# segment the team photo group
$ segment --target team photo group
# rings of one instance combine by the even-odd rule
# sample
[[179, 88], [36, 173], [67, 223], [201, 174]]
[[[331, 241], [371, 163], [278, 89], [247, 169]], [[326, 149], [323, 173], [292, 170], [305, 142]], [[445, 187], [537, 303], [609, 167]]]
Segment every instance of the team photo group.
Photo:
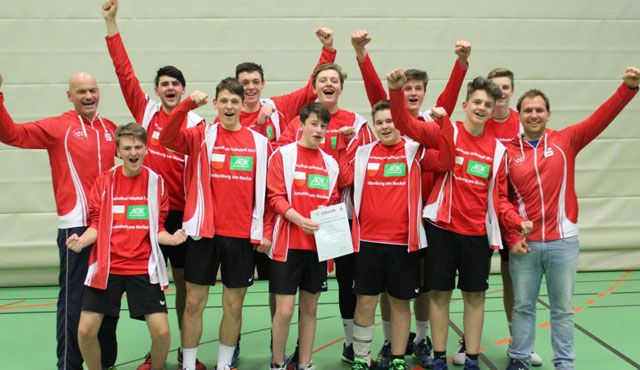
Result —
[[[99, 114], [100, 88], [91, 72], [77, 72], [70, 78], [67, 97], [73, 108], [58, 116], [16, 124], [4, 104], [11, 99], [0, 90], [0, 142], [20, 148], [48, 150], [57, 212], [60, 267], [57, 313], [57, 369], [115, 369], [117, 350], [116, 329], [125, 292], [130, 318], [146, 321], [150, 339], [148, 353], [137, 370], [165, 370], [172, 337], [179, 338], [178, 362], [180, 370], [240, 370], [242, 313], [245, 297], [255, 279], [268, 280], [271, 327], [270, 358], [264, 358], [264, 370], [316, 370], [312, 357], [317, 323], [318, 298], [336, 281], [345, 340], [336, 355], [355, 370], [446, 369], [453, 364], [466, 370], [481, 369], [479, 358], [492, 254], [499, 255], [505, 320], [510, 336], [507, 370], [527, 369], [547, 363], [559, 370], [575, 369], [573, 298], [578, 266], [578, 205], [574, 177], [577, 154], [607, 128], [638, 92], [640, 68], [620, 66], [621, 84], [585, 119], [557, 131], [547, 125], [551, 118], [551, 104], [545, 92], [534, 88], [516, 95], [514, 73], [504, 65], [468, 77], [472, 44], [462, 39], [451, 46], [452, 71], [435, 103], [424, 102], [429, 80], [427, 70], [398, 68], [379, 75], [367, 48], [376, 36], [361, 28], [349, 35], [366, 95], [371, 107], [370, 118], [345, 109], [339, 103], [347, 75], [335, 61], [334, 32], [325, 26], [315, 30], [321, 54], [305, 86], [280, 96], [264, 97], [265, 74], [260, 63], [243, 61], [209, 93], [189, 88], [179, 66], [158, 64], [153, 92], [144, 92], [128, 55], [117, 24], [118, 0], [108, 0], [101, 6], [106, 28], [106, 44], [123, 97], [134, 121], [116, 123]], [[549, 300], [552, 358], [543, 360], [535, 351], [536, 305], [544, 277]], [[452, 291], [457, 288], [462, 292], [464, 332], [458, 348], [447, 348]], [[220, 327], [216, 364], [203, 364], [197, 356], [204, 325]], [[204, 313], [212, 286], [222, 286], [222, 315], [219, 322], [207, 322]], [[175, 309], [179, 332], [171, 331], [165, 293], [169, 285], [169, 266], [175, 290]], [[378, 304], [384, 341], [381, 349], [373, 348]], [[207, 121], [193, 111], [212, 104], [215, 120]], [[298, 340], [295, 349], [286, 347], [290, 337]], [[457, 121], [450, 117], [455, 109], [462, 107]], [[332, 256], [345, 242], [349, 250]], [[291, 322], [297, 320], [297, 333], [290, 333]], [[328, 281], [328, 271], [335, 269], [336, 279]], [[338, 222], [325, 216], [338, 213]]]

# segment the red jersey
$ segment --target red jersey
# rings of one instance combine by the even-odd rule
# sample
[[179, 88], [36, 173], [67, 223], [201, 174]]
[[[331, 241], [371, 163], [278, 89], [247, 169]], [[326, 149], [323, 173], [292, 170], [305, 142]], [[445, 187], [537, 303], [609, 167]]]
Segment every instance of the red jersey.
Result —
[[[526, 240], [535, 241], [548, 241], [578, 235], [578, 204], [575, 188], [575, 159], [579, 152], [606, 128], [637, 93], [639, 89], [630, 89], [623, 83], [612, 96], [584, 121], [557, 131], [547, 129], [535, 147], [524, 139], [519, 138], [508, 143], [507, 148], [509, 160], [508, 165], [510, 198], [513, 204], [525, 218], [533, 222], [533, 230]], [[518, 233], [511, 232], [506, 235], [509, 248], [520, 239]]]
[[[123, 96], [128, 107], [135, 120], [148, 131], [148, 153], [145, 159], [145, 165], [154, 170], [163, 177], [169, 194], [169, 206], [171, 210], [183, 211], [185, 202], [185, 188], [184, 183], [185, 155], [172, 151], [159, 143], [159, 136], [168, 119], [169, 115], [165, 113], [160, 103], [154, 101], [142, 90], [126, 51], [120, 34], [105, 37], [108, 49], [113, 62]], [[204, 123], [203, 119], [191, 111], [188, 116], [182, 121], [182, 127], [192, 127], [200, 123]]]
[[508, 118], [503, 121], [497, 121], [491, 117], [485, 124], [484, 129], [485, 133], [493, 136], [497, 139], [504, 143], [517, 139], [518, 135], [523, 132], [522, 126], [520, 123], [517, 111], [510, 109]]
[[0, 141], [6, 144], [27, 149], [46, 149], [49, 157], [58, 218], [58, 227], [62, 229], [85, 226], [88, 224], [88, 195], [95, 180], [101, 172], [114, 166], [115, 147], [114, 134], [116, 126], [112, 121], [97, 115], [90, 121], [82, 117], [73, 109], [58, 116], [21, 124], [15, 123], [4, 106], [4, 94], [0, 91]]

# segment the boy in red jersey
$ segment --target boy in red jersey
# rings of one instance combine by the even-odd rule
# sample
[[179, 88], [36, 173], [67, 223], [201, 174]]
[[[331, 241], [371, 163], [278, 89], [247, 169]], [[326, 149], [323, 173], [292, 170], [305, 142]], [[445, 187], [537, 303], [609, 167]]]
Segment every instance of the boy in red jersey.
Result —
[[[429, 302], [424, 273], [425, 254], [423, 250], [421, 294], [414, 300], [414, 310], [416, 331], [415, 336], [411, 332], [406, 353], [412, 353], [422, 367], [430, 367], [432, 362], [431, 353], [432, 348], [431, 341], [427, 334], [428, 330]], [[366, 47], [373, 39], [367, 30], [357, 30], [352, 34], [351, 41], [355, 51], [369, 101], [372, 107], [378, 101], [388, 99], [387, 94], [369, 56]], [[469, 66], [468, 61], [471, 51], [471, 44], [463, 39], [455, 42], [455, 53], [457, 57], [447, 84], [437, 100], [435, 106], [444, 108], [450, 116], [456, 105], [460, 89]], [[407, 69], [405, 73], [407, 80], [402, 88], [407, 108], [413, 117], [426, 122], [434, 122], [429, 110], [421, 111], [421, 107], [427, 90], [428, 78], [427, 72], [419, 69]], [[380, 297], [380, 306], [383, 330], [385, 341], [376, 358], [378, 367], [383, 368], [390, 362], [390, 312], [386, 294]], [[422, 176], [422, 197], [425, 202], [432, 189], [433, 172], [425, 171]]]
[[528, 369], [535, 338], [536, 306], [543, 274], [546, 282], [551, 314], [551, 336], [553, 351], [552, 363], [556, 369], [575, 369], [575, 352], [573, 342], [574, 325], [572, 301], [578, 264], [579, 249], [578, 234], [578, 201], [575, 189], [575, 160], [580, 151], [600, 134], [607, 127], [638, 92], [640, 81], [640, 68], [627, 66], [622, 76], [623, 82], [612, 96], [585, 120], [560, 130], [546, 129], [551, 116], [549, 100], [542, 91], [535, 89], [527, 91], [519, 98], [517, 106], [524, 133], [507, 145], [509, 159], [508, 168], [511, 200], [524, 216], [534, 223], [535, 227], [525, 241], [513, 232], [507, 233], [506, 241], [511, 251], [509, 267], [513, 282], [515, 301], [513, 312], [513, 342], [509, 349], [510, 363], [507, 370]]
[[[391, 314], [391, 358], [388, 367], [392, 369], [407, 369], [404, 360], [410, 324], [409, 300], [418, 296], [421, 284], [419, 251], [427, 245], [421, 217], [422, 202], [421, 193], [421, 170], [444, 171], [450, 170], [454, 163], [453, 129], [443, 108], [432, 109], [433, 116], [440, 121], [439, 150], [426, 151], [416, 142], [401, 137], [392, 120], [388, 99], [375, 104], [372, 110], [373, 127], [380, 140], [364, 146], [352, 146], [340, 162], [340, 186], [354, 186], [354, 220], [352, 225], [354, 248], [357, 253], [354, 290], [357, 295], [357, 303], [354, 321], [354, 350], [355, 356], [353, 370], [369, 370], [371, 345], [374, 329], [374, 316], [378, 295], [387, 291]], [[392, 207], [379, 206], [381, 198]]]
[[[457, 122], [454, 127], [454, 139], [456, 147], [456, 157], [453, 171], [436, 173], [434, 180], [434, 188], [424, 209], [424, 216], [428, 219], [427, 232], [429, 243], [427, 262], [427, 286], [430, 290], [430, 316], [434, 349], [433, 369], [446, 369], [446, 346], [449, 318], [449, 305], [457, 271], [459, 275], [458, 288], [462, 290], [465, 305], [464, 320], [467, 355], [465, 370], [479, 369], [478, 356], [484, 313], [484, 293], [488, 287], [490, 248], [497, 249], [502, 247], [499, 223], [507, 230], [518, 229], [525, 235], [531, 230], [531, 223], [523, 219], [508, 202], [504, 155], [505, 147], [492, 136], [484, 134], [484, 124], [490, 116], [494, 102], [503, 95], [492, 82], [482, 77], [476, 77], [468, 86], [466, 100], [461, 104], [466, 114], [464, 122]], [[395, 123], [411, 137], [419, 142], [425, 142], [432, 128], [410, 116], [403, 102], [401, 88], [406, 78], [402, 70], [394, 70], [387, 77], [391, 99], [391, 110]]]
[[[159, 144], [158, 139], [171, 111], [180, 103], [186, 84], [184, 76], [180, 70], [172, 66], [161, 67], [156, 73], [154, 90], [161, 102], [155, 101], [143, 91], [133, 69], [120, 35], [116, 17], [118, 6], [118, 0], [108, 0], [103, 5], [103, 14], [107, 30], [106, 42], [113, 62], [123, 96], [136, 122], [146, 129], [150, 138], [145, 165], [161, 175], [165, 182], [169, 199], [169, 212], [164, 225], [169, 232], [174, 232], [181, 228], [184, 206], [184, 179], [185, 155], [171, 151]], [[185, 305], [186, 289], [184, 278], [184, 264], [186, 252], [186, 244], [177, 247], [160, 245], [166, 262], [170, 261], [176, 290], [175, 303], [178, 325], [180, 329]], [[194, 113], [190, 112], [183, 122], [183, 127], [192, 127], [204, 121]], [[182, 363], [182, 347], [178, 351], [178, 362]], [[144, 361], [150, 362], [150, 353]], [[200, 364], [197, 370], [201, 370], [205, 367]]]
[[[197, 90], [173, 110], [160, 136], [160, 143], [174, 150], [190, 156], [187, 172], [189, 181], [183, 224], [187, 234], [200, 239], [188, 246], [185, 264], [185, 279], [187, 283], [187, 299], [183, 322], [184, 350], [183, 369], [194, 370], [198, 346], [202, 330], [202, 315], [208, 298], [209, 286], [215, 285], [218, 268], [221, 268], [223, 287], [223, 315], [220, 325], [220, 340], [217, 370], [236, 368], [232, 361], [241, 328], [242, 307], [247, 288], [252, 285], [254, 268], [253, 255], [254, 245], [271, 244], [262, 235], [268, 235], [264, 221], [267, 162], [271, 149], [267, 138], [241, 125], [239, 119], [243, 98], [243, 88], [233, 77], [223, 79], [217, 86], [214, 104], [221, 118], [220, 124], [201, 125], [188, 129], [181, 128], [181, 124], [190, 110], [206, 104], [208, 95]], [[237, 194], [233, 202], [229, 198], [229, 194]]]
[[[80, 253], [72, 253], [66, 248], [65, 241], [73, 233], [81, 234], [86, 230], [88, 223], [88, 206], [87, 197], [98, 175], [114, 165], [115, 146], [113, 137], [116, 126], [113, 122], [99, 115], [97, 111], [100, 99], [100, 90], [94, 77], [86, 72], [79, 72], [70, 77], [67, 98], [74, 108], [58, 116], [20, 124], [15, 123], [4, 105], [4, 94], [0, 91], [0, 141], [6, 144], [27, 149], [46, 149], [49, 157], [58, 219], [58, 231], [57, 242], [60, 262], [59, 281], [60, 288], [57, 301], [56, 332], [57, 346], [57, 369], [62, 370], [82, 370], [82, 358], [77, 341], [77, 331], [84, 288], [83, 282], [86, 276], [89, 248]], [[105, 357], [103, 363], [107, 368], [115, 363], [117, 347], [115, 339], [116, 320], [106, 319], [100, 332]]]
[[272, 238], [273, 242], [269, 255], [272, 259], [270, 270], [270, 293], [276, 294], [276, 310], [272, 325], [272, 351], [273, 355], [271, 369], [284, 370], [286, 365], [284, 356], [291, 318], [294, 312], [296, 291], [300, 288], [299, 309], [299, 349], [297, 369], [315, 369], [311, 361], [311, 353], [315, 334], [317, 302], [321, 291], [325, 291], [327, 287], [327, 262], [319, 262], [313, 232], [318, 229], [318, 225], [309, 219], [310, 211], [339, 202], [339, 193], [337, 189], [338, 164], [332, 157], [319, 149], [325, 137], [330, 117], [329, 111], [320, 103], [314, 102], [301, 109], [300, 141], [280, 147], [270, 159], [267, 183], [270, 203], [277, 216]]
[[178, 230], [173, 235], [168, 233], [163, 226], [168, 209], [168, 200], [162, 177], [142, 164], [147, 151], [147, 132], [134, 122], [117, 129], [115, 135], [118, 156], [123, 160], [123, 164], [102, 173], [97, 179], [91, 191], [89, 208], [90, 226], [82, 235], [72, 234], [66, 241], [67, 247], [77, 253], [95, 243], [90, 253], [88, 270], [78, 331], [78, 340], [83, 357], [90, 369], [102, 369], [100, 345], [97, 334], [104, 316], [119, 317], [122, 294], [126, 291], [131, 318], [146, 320], [152, 339], [151, 353], [152, 363], [142, 368], [151, 370], [164, 368], [170, 342], [169, 328], [164, 290], [169, 284], [159, 243], [175, 246], [187, 240], [185, 230]]

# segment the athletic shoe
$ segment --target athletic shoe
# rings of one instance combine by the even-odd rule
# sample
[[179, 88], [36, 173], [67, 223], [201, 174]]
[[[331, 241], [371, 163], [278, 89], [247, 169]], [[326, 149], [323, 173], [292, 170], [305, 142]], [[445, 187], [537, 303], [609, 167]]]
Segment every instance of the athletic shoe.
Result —
[[271, 364], [269, 369], [272, 370], [286, 370], [286, 363], [285, 363], [281, 365], [277, 364]]
[[459, 348], [457, 352], [452, 356], [452, 363], [456, 365], [463, 365], [465, 364], [466, 356], [466, 348], [465, 344], [464, 337], [462, 337], [459, 342]]
[[416, 335], [414, 332], [410, 332], [409, 335], [405, 352], [405, 355], [412, 355], [414, 352], [414, 342]]
[[231, 362], [231, 368], [237, 368], [239, 360], [240, 352], [240, 341], [238, 341], [238, 342], [234, 350], [234, 351]]
[[531, 365], [534, 366], [541, 366], [543, 362], [543, 361], [540, 355], [534, 351], [534, 352], [531, 353], [530, 357]]
[[413, 356], [418, 362], [421, 367], [426, 368], [431, 368], [433, 360], [431, 355], [432, 347], [431, 339], [427, 336], [426, 338], [422, 340], [417, 344], [414, 345], [414, 349]]
[[[182, 348], [178, 348], [177, 354], [177, 358], [178, 364], [179, 365], [178, 370], [180, 370], [182, 369], [183, 357]], [[193, 370], [206, 370], [206, 366], [201, 362], [197, 359], [196, 360], [196, 368]]]
[[234, 366], [232, 366], [226, 365], [224, 369], [225, 370], [238, 370], [238, 368]]
[[516, 359], [510, 359], [509, 365], [507, 366], [506, 370], [529, 370], [529, 368], [523, 361]]
[[354, 364], [354, 357], [353, 344], [345, 345], [347, 344], [343, 343], [343, 349], [341, 357], [342, 361], [350, 364]]
[[297, 344], [294, 351], [294, 352], [288, 360], [287, 360], [285, 355], [285, 364], [287, 365], [287, 369], [292, 369], [297, 370], [297, 367], [299, 359], [299, 349]]
[[406, 364], [404, 359], [400, 359], [396, 358], [391, 363], [389, 369], [392, 370], [408, 370], [408, 368]]
[[433, 365], [432, 369], [435, 370], [448, 370], [448, 367], [445, 359], [437, 358], [439, 359], [434, 359], [432, 365]]
[[145, 358], [142, 364], [140, 364], [137, 368], [137, 370], [151, 370], [152, 361], [150, 352], [148, 352], [145, 356]]
[[299, 369], [299, 368], [295, 370], [316, 370], [316, 369], [315, 365], [311, 364], [309, 364], [309, 365], [303, 368], [304, 369]]
[[464, 368], [462, 369], [467, 370], [480, 370], [478, 360], [474, 360], [469, 358], [466, 358]]
[[386, 340], [378, 353], [376, 360], [376, 369], [383, 370], [388, 369], [391, 361], [391, 342]]
[[353, 366], [352, 364], [351, 370], [369, 370], [370, 368], [366, 360], [361, 358], [355, 358], [354, 361]]

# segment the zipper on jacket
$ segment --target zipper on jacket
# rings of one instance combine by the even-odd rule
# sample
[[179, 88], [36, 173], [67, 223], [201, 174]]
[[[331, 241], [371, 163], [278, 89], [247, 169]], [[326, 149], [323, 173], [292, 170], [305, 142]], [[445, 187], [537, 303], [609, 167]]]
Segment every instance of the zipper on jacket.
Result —
[[546, 239], [545, 224], [545, 208], [544, 195], [540, 175], [539, 175], [537, 155], [537, 147], [538, 146], [534, 147], [529, 143], [533, 147], [534, 151], [534, 167], [539, 188], [541, 201], [542, 231], [542, 239], [543, 243]]

